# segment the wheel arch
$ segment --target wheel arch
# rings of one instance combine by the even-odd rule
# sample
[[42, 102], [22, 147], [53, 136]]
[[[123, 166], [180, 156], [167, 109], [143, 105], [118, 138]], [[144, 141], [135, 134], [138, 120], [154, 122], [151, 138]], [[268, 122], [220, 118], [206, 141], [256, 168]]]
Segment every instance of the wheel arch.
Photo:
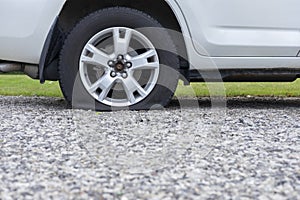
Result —
[[58, 57], [65, 38], [75, 25], [84, 17], [100, 9], [119, 6], [120, 7], [126, 7], [142, 11], [148, 14], [157, 20], [166, 28], [181, 34], [175, 34], [170, 32], [171, 37], [176, 37], [173, 40], [178, 50], [178, 54], [181, 62], [179, 70], [183, 79], [188, 80], [189, 78], [188, 74], [189, 68], [188, 55], [185, 42], [182, 33], [181, 24], [171, 4], [170, 1], [160, 0], [143, 1], [131, 0], [120, 0], [116, 1], [106, 0], [98, 1], [100, 0], [87, 0], [83, 1], [73, 0], [67, 0], [59, 15], [51, 33], [49, 33], [49, 44], [45, 47], [41, 58], [45, 58], [39, 67], [40, 71], [40, 81], [43, 82], [46, 80], [54, 80], [58, 79], [57, 73]]

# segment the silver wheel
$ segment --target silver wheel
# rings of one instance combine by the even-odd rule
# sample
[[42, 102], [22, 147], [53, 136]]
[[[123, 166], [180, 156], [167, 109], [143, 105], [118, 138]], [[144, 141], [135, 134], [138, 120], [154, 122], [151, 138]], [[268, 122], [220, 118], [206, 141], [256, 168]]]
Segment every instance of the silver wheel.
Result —
[[79, 72], [81, 80], [85, 88], [92, 97], [105, 105], [117, 107], [131, 106], [145, 99], [152, 91], [157, 83], [160, 70], [158, 54], [150, 40], [140, 32], [129, 28], [121, 27], [115, 27], [106, 29], [96, 34], [87, 42], [82, 51], [79, 63]]

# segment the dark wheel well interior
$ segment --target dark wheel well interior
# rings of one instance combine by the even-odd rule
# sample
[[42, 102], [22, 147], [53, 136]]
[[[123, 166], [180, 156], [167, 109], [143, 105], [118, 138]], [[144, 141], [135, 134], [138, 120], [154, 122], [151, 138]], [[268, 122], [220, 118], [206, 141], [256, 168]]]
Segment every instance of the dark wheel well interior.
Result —
[[[117, 6], [127, 7], [139, 10], [148, 14], [157, 20], [166, 28], [181, 33], [181, 29], [176, 17], [166, 1], [162, 0], [153, 0], [149, 1], [135, 0], [118, 0], [114, 1], [108, 0], [86, 0], [82, 1], [74, 0], [68, 0], [64, 6], [58, 18], [58, 21], [53, 34], [50, 47], [48, 51], [47, 58], [45, 63], [45, 67], [44, 78], [47, 80], [54, 80], [58, 78], [56, 75], [57, 73], [57, 62], [59, 54], [65, 38], [75, 25], [84, 17], [91, 13], [96, 11], [100, 9]], [[187, 60], [182, 58], [187, 58], [187, 53], [183, 37], [178, 38], [178, 36], [176, 33], [176, 38], [172, 38], [177, 48], [178, 54], [181, 58], [181, 67], [180, 72], [185, 75], [186, 78], [188, 78], [187, 73], [189, 67]], [[175, 34], [170, 33], [171, 37], [175, 37]]]

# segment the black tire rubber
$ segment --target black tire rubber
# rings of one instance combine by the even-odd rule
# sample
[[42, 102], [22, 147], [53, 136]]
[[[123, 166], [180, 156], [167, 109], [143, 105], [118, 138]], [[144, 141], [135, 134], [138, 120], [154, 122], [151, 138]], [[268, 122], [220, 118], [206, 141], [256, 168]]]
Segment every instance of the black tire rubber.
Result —
[[[60, 56], [59, 66], [60, 86], [66, 100], [74, 108], [76, 108], [107, 111], [117, 109], [144, 110], [157, 108], [166, 106], [174, 95], [178, 82], [178, 76], [179, 60], [177, 55], [175, 46], [168, 33], [157, 21], [148, 15], [140, 11], [123, 7], [113, 7], [111, 8], [103, 9], [95, 12], [82, 19], [73, 29], [69, 34], [64, 43]], [[79, 63], [80, 56], [83, 48], [86, 44], [94, 35], [103, 30], [112, 27], [126, 27], [138, 30], [148, 38], [156, 48], [160, 62], [160, 70], [157, 84], [149, 95], [141, 101], [127, 108], [115, 108], [103, 104], [91, 97], [85, 89], [78, 75]], [[156, 27], [154, 28], [144, 28], [146, 27]]]

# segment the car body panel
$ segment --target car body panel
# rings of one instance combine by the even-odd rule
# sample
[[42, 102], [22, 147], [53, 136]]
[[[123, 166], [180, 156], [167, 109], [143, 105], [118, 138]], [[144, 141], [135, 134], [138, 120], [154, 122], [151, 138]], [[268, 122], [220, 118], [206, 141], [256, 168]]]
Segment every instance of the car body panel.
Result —
[[[279, 12], [277, 18], [278, 24], [269, 19], [259, 25], [255, 24], [249, 27], [246, 23], [250, 23], [252, 18], [245, 18], [246, 14], [240, 21], [233, 16], [237, 16], [235, 9], [228, 6], [225, 2], [242, 6], [245, 6], [237, 0], [230, 0], [226, 1], [218, 0], [165, 0], [169, 5], [173, 11], [181, 27], [184, 37], [187, 51], [188, 59], [191, 65], [191, 69], [199, 69], [208, 70], [217, 68], [222, 69], [251, 68], [300, 68], [300, 57], [295, 57], [300, 49], [300, 23], [297, 23], [299, 14], [295, 14], [300, 8], [300, 2], [294, 0], [280, 1], [282, 0], [248, 1], [247, 5], [253, 2], [252, 10], [261, 2], [265, 11], [267, 2], [278, 9], [279, 6], [286, 7]], [[66, 1], [64, 0], [29, 0], [24, 1], [12, 0], [0, 0], [0, 60], [13, 61], [26, 63], [39, 64], [42, 50], [51, 27]], [[222, 7], [233, 10], [232, 17], [228, 11], [222, 11]], [[214, 9], [218, 10], [218, 16], [212, 11]], [[283, 2], [294, 3], [293, 7]], [[241, 36], [236, 38], [230, 35], [237, 34]], [[250, 39], [254, 41], [253, 44], [249, 43]], [[223, 14], [227, 19], [221, 19]], [[259, 18], [255, 16], [257, 24]], [[270, 12], [275, 16], [274, 10]], [[269, 26], [267, 22], [273, 22]], [[229, 19], [234, 21], [230, 24]], [[204, 18], [205, 12], [208, 16]], [[259, 16], [263, 18], [262, 12]], [[202, 9], [203, 13], [199, 13]], [[251, 15], [251, 11], [247, 15]], [[266, 25], [265, 29], [262, 25]]]
[[190, 0], [186, 1], [180, 0], [176, 1], [184, 15], [189, 28], [194, 43], [198, 53], [202, 55], [208, 55], [213, 57], [220, 56], [260, 56], [264, 57], [277, 56], [296, 56], [300, 49], [300, 25], [299, 21], [300, 5], [300, 1], [296, 0], [263, 0], [265, 1], [257, 0], [248, 1], [234, 0]]
[[[225, 69], [267, 69], [286, 68], [291, 69], [300, 68], [300, 57], [296, 57], [296, 55], [300, 49], [297, 45], [292, 51], [292, 56], [281, 57], [281, 56], [221, 56], [209, 56], [209, 53], [205, 47], [204, 42], [195, 40], [192, 36], [196, 34], [202, 34], [201, 29], [199, 32], [193, 33], [189, 25], [188, 21], [193, 19], [188, 19], [184, 14], [180, 5], [186, 1], [176, 0], [178, 1], [170, 0], [166, 0], [170, 6], [173, 10], [180, 24], [185, 41], [188, 57], [190, 64], [190, 69], [204, 70]], [[189, 1], [201, 2], [196, 0], [191, 0]], [[197, 19], [196, 21], [193, 22], [197, 24]], [[295, 44], [297, 41], [295, 39]], [[298, 25], [300, 26], [300, 22]], [[238, 51], [238, 47], [236, 51]]]
[[28, 0], [24, 1], [14, 0], [0, 0], [0, 25], [1, 29], [0, 34], [0, 59], [3, 60], [23, 62], [27, 63], [38, 64], [43, 47], [47, 36], [52, 24], [64, 5], [65, 0]]

